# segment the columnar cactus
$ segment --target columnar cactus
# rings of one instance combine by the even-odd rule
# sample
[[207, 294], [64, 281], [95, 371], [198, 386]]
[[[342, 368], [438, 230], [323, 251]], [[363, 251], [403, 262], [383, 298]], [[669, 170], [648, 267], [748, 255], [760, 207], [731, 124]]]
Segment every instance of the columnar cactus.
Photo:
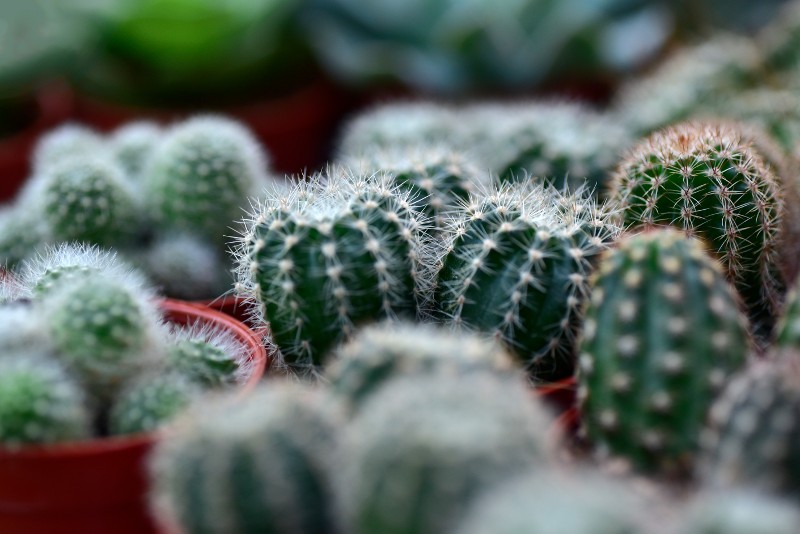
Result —
[[246, 379], [250, 371], [246, 364], [247, 348], [232, 332], [205, 324], [199, 323], [173, 330], [167, 350], [166, 361], [169, 366], [179, 371], [186, 376], [208, 388], [218, 388], [235, 384]]
[[478, 495], [523, 470], [546, 460], [545, 436], [550, 423], [522, 380], [501, 379], [487, 374], [475, 374], [461, 377], [431, 376], [398, 377], [375, 393], [346, 431], [340, 451], [335, 481], [345, 533], [418, 534], [449, 532], [456, 525]]
[[681, 476], [688, 474], [699, 446], [699, 434], [713, 400], [729, 375], [744, 365], [749, 353], [746, 321], [740, 312], [738, 299], [726, 281], [717, 263], [708, 256], [699, 242], [671, 228], [626, 237], [619, 240], [617, 248], [605, 254], [591, 283], [591, 297], [587, 307], [581, 344], [578, 370], [579, 396], [586, 434], [601, 454], [623, 459], [639, 470]]
[[241, 292], [257, 302], [263, 319], [267, 322], [284, 361], [299, 371], [322, 363], [329, 348], [351, 334], [357, 325], [383, 317], [414, 316], [424, 279], [419, 264], [422, 234], [428, 224], [413, 202], [399, 192], [389, 176], [365, 177], [351, 174], [344, 169], [330, 169], [327, 176], [316, 176], [308, 182], [298, 182], [288, 195], [270, 194], [256, 210], [239, 245], [239, 287]]
[[603, 208], [580, 196], [565, 196], [554, 189], [538, 184], [505, 184], [485, 194], [472, 196], [462, 212], [451, 221], [437, 262], [440, 266], [434, 300], [440, 316], [455, 325], [490, 334], [503, 341], [537, 378], [556, 378], [571, 374], [573, 367], [574, 339], [593, 258], [606, 247], [606, 240], [616, 232]]
[[257, 532], [278, 532], [287, 534], [328, 533], [337, 531], [331, 509], [330, 475], [332, 454], [336, 444], [336, 416], [324, 407], [325, 397], [318, 392], [301, 387], [297, 384], [274, 382], [253, 392], [246, 399], [222, 398], [197, 405], [172, 425], [170, 431], [158, 445], [152, 457], [151, 476], [154, 482], [154, 507], [158, 514], [165, 514], [176, 523], [185, 534], [231, 534]]
[[142, 179], [141, 175], [145, 168], [149, 159], [162, 140], [162, 130], [157, 124], [145, 121], [127, 123], [113, 132], [108, 141], [108, 148], [113, 158], [123, 169], [130, 180], [138, 182]]
[[518, 372], [518, 367], [509, 355], [497, 344], [474, 335], [457, 335], [432, 325], [387, 322], [364, 328], [349, 342], [338, 347], [332, 354], [333, 361], [324, 374], [334, 395], [345, 402], [354, 411], [358, 410], [374, 393], [397, 376], [439, 373], [449, 376], [485, 372], [512, 375]]
[[800, 523], [800, 513], [794, 504], [749, 490], [705, 491], [699, 495], [693, 497], [688, 507], [682, 514], [676, 525], [667, 531], [674, 534], [795, 534]]
[[734, 126], [726, 124], [686, 123], [658, 132], [637, 146], [620, 165], [613, 180], [611, 198], [619, 204], [621, 217], [626, 227], [671, 225], [704, 239], [723, 264], [728, 279], [741, 294], [758, 337], [768, 338], [780, 307], [787, 277], [782, 270], [782, 250], [784, 211], [781, 185], [759, 155]]
[[180, 123], [168, 130], [149, 161], [144, 172], [143, 187], [154, 219], [160, 223], [179, 230], [195, 231], [218, 243], [225, 243], [232, 221], [239, 219], [245, 200], [262, 186], [266, 169], [265, 154], [250, 132], [234, 121], [220, 117], [201, 116]]
[[91, 416], [81, 389], [61, 364], [48, 356], [26, 351], [21, 351], [11, 354], [3, 354], [0, 358], [0, 447], [11, 448], [34, 443], [41, 444], [83, 439], [91, 435]]
[[776, 362], [759, 362], [730, 382], [712, 409], [709, 427], [704, 436], [704, 461], [701, 470], [708, 484], [717, 487], [746, 486], [790, 496], [797, 502], [800, 497], [800, 397], [800, 355], [793, 349]]

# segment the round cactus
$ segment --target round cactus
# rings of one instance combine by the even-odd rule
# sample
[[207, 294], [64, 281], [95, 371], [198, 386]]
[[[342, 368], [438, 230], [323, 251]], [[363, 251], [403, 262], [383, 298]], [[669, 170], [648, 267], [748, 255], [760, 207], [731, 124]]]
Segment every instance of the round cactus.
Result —
[[448, 376], [484, 372], [512, 375], [518, 372], [518, 367], [508, 354], [497, 344], [473, 335], [456, 335], [431, 325], [404, 323], [384, 323], [364, 328], [349, 342], [338, 347], [332, 354], [333, 363], [327, 368], [325, 374], [332, 392], [354, 410], [364, 405], [367, 399], [396, 376], [440, 373]]
[[0, 446], [10, 448], [19, 447], [26, 444], [42, 444], [83, 439], [91, 436], [91, 416], [86, 404], [82, 391], [60, 363], [42, 355], [23, 351], [14, 353], [4, 353], [0, 358]]
[[362, 534], [380, 532], [384, 534], [417, 534], [449, 532], [470, 507], [477, 496], [519, 472], [546, 460], [545, 436], [550, 423], [522, 380], [502, 379], [485, 373], [458, 377], [426, 376], [398, 377], [375, 393], [346, 431], [339, 456], [336, 482], [345, 533]]
[[683, 516], [670, 532], [678, 534], [795, 534], [800, 523], [800, 512], [793, 503], [781, 501], [752, 491], [742, 490], [732, 491], [707, 491], [693, 498]]
[[126, 124], [113, 132], [108, 141], [109, 149], [112, 157], [124, 170], [128, 178], [136, 182], [140, 181], [142, 173], [149, 159], [162, 140], [162, 130], [157, 124], [145, 121], [139, 121]]
[[175, 329], [172, 333], [166, 357], [168, 365], [206, 387], [217, 388], [235, 384], [243, 381], [249, 376], [249, 369], [246, 364], [247, 348], [231, 332], [205, 324], [196, 324]]
[[70, 123], [54, 129], [41, 136], [33, 150], [33, 165], [35, 173], [48, 172], [53, 166], [57, 166], [66, 160], [76, 157], [83, 159], [106, 153], [107, 147], [104, 139], [99, 133], [81, 124]]
[[264, 152], [248, 130], [233, 120], [212, 116], [200, 116], [178, 124], [167, 131], [146, 167], [143, 186], [154, 220], [173, 229], [197, 232], [216, 243], [225, 243], [232, 222], [241, 218], [242, 209], [249, 196], [256, 193], [261, 186], [266, 167]]
[[647, 504], [646, 500], [633, 489], [630, 484], [589, 471], [581, 471], [573, 473], [542, 469], [536, 469], [486, 493], [466, 515], [455, 532], [459, 534], [516, 534], [527, 532], [542, 534], [617, 534], [625, 532], [644, 532], [645, 520], [642, 510]]
[[704, 460], [701, 471], [708, 484], [717, 487], [744, 486], [789, 495], [797, 502], [800, 497], [800, 386], [800, 354], [793, 349], [776, 362], [759, 362], [740, 374], [730, 382], [712, 409], [709, 427], [704, 436]]
[[138, 207], [134, 192], [124, 178], [121, 169], [109, 160], [88, 155], [71, 158], [51, 167], [36, 178], [42, 181], [41, 190], [42, 196], [41, 203], [44, 217], [54, 238], [61, 241], [79, 241], [104, 245], [118, 245], [132, 240], [139, 231]]
[[384, 317], [414, 316], [423, 283], [419, 262], [422, 232], [428, 224], [414, 204], [401, 194], [389, 176], [365, 177], [351, 174], [343, 169], [330, 169], [327, 176], [316, 176], [308, 182], [298, 182], [287, 197], [279, 194], [268, 196], [254, 214], [239, 245], [239, 292], [256, 301], [285, 363], [299, 371], [322, 363], [329, 348], [351, 334], [357, 325]]
[[26, 258], [32, 254], [37, 247], [44, 246], [49, 239], [49, 229], [44, 220], [34, 211], [26, 209], [21, 209], [17, 206], [0, 207], [0, 265], [6, 269], [13, 269]]
[[768, 338], [780, 307], [786, 283], [782, 262], [782, 250], [784, 207], [781, 185], [759, 155], [735, 127], [725, 124], [686, 123], [658, 132], [635, 148], [619, 167], [613, 181], [611, 198], [619, 204], [624, 227], [668, 225], [683, 229], [687, 234], [702, 237], [722, 262], [728, 279], [738, 290], [747, 308], [749, 317], [759, 338]]
[[617, 231], [609, 222], [606, 212], [581, 196], [565, 196], [552, 188], [537, 184], [505, 184], [483, 195], [473, 196], [463, 210], [450, 224], [436, 264], [441, 265], [434, 300], [440, 316], [455, 325], [493, 335], [504, 342], [530, 370], [535, 378], [552, 379], [570, 375], [573, 369], [574, 339], [593, 258], [606, 246], [606, 240]]
[[126, 388], [114, 402], [109, 415], [109, 427], [111, 434], [122, 435], [153, 431], [172, 419], [203, 393], [203, 387], [188, 377], [176, 372], [154, 375], [145, 374]]
[[53, 353], [54, 349], [51, 338], [42, 334], [48, 329], [45, 320], [35, 307], [29, 301], [11, 299], [0, 306], [0, 357], [17, 352], [23, 353], [34, 349], [43, 353]]
[[728, 376], [744, 365], [748, 357], [749, 343], [745, 319], [739, 310], [738, 300], [715, 261], [706, 254], [698, 241], [686, 238], [680, 231], [665, 229], [626, 237], [618, 241], [618, 246], [603, 257], [591, 285], [591, 297], [586, 312], [578, 368], [579, 397], [587, 437], [595, 443], [599, 454], [622, 458], [639, 470], [683, 476], [689, 473], [699, 446], [699, 435], [713, 400]]
[[220, 398], [195, 406], [184, 416], [177, 419], [153, 452], [150, 475], [154, 482], [154, 509], [174, 521], [185, 534], [231, 534], [257, 532], [279, 532], [287, 534], [335, 533], [334, 518], [331, 512], [329, 476], [332, 465], [331, 458], [336, 442], [336, 416], [323, 405], [326, 399], [319, 392], [286, 382], [274, 382], [251, 393], [246, 399]]

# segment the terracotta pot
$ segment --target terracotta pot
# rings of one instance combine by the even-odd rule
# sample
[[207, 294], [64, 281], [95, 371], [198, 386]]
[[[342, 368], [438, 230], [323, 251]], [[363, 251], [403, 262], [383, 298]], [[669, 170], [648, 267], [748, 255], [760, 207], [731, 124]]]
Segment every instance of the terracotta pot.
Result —
[[132, 120], [147, 119], [165, 123], [185, 118], [193, 113], [212, 112], [228, 115], [244, 123], [264, 145], [271, 156], [272, 168], [278, 172], [294, 173], [313, 169], [325, 161], [330, 149], [330, 140], [340, 120], [354, 106], [348, 94], [325, 78], [319, 77], [288, 95], [240, 105], [202, 109], [172, 109], [129, 106], [98, 100], [86, 95], [77, 95], [75, 119], [102, 130], [110, 130]]
[[580, 414], [576, 404], [577, 385], [575, 377], [573, 376], [556, 382], [536, 385], [534, 389], [535, 394], [554, 410], [556, 415], [556, 425], [567, 435], [574, 435], [578, 428], [580, 421]]
[[[149, 514], [147, 504], [148, 485], [145, 464], [147, 456], [157, 438], [157, 433], [153, 433], [47, 446], [28, 447], [13, 451], [0, 449], [0, 532], [34, 534], [142, 534], [157, 532], [155, 524]], [[240, 322], [220, 312], [185, 302], [165, 299], [161, 306], [168, 320], [179, 325], [198, 321], [219, 326], [233, 333], [248, 346], [254, 371], [240, 391], [245, 394], [259, 382], [269, 362], [260, 338]]]
[[35, 106], [35, 119], [24, 129], [8, 137], [0, 138], [0, 202], [12, 200], [30, 173], [30, 158], [32, 149], [41, 134], [68, 119], [72, 113], [74, 101], [70, 88], [64, 82], [51, 82], [36, 89], [34, 94]]

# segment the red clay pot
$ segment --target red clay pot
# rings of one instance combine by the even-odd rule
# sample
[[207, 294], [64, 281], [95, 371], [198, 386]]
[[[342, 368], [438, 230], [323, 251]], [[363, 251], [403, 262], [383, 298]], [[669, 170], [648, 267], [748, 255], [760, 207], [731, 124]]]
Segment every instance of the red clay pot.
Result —
[[[27, 447], [17, 451], [0, 450], [0, 532], [19, 534], [143, 534], [158, 532], [156, 526], [148, 511], [147, 503], [148, 485], [145, 464], [147, 456], [157, 438], [157, 434], [140, 434], [49, 446]], [[269, 362], [260, 338], [240, 322], [220, 312], [185, 302], [166, 299], [160, 304], [168, 320], [177, 324], [200, 322], [213, 324], [229, 330], [248, 346], [254, 372], [240, 390], [244, 395], [259, 382]]]

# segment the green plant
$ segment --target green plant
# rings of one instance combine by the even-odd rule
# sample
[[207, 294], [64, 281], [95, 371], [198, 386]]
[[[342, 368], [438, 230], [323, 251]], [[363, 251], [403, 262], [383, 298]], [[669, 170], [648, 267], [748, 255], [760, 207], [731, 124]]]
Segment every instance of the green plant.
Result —
[[450, 223], [434, 264], [440, 266], [434, 300], [438, 316], [457, 326], [495, 336], [511, 350], [536, 378], [544, 379], [564, 377], [572, 372], [574, 360], [574, 338], [580, 322], [580, 311], [593, 261], [616, 231], [603, 207], [599, 207], [580, 193], [565, 195], [548, 186], [531, 183], [504, 184], [483, 194], [473, 195]]
[[336, 429], [337, 416], [325, 407], [326, 397], [319, 392], [287, 382], [272, 382], [251, 393], [246, 399], [224, 397], [196, 405], [172, 425], [171, 430], [157, 446], [152, 458], [150, 471], [154, 486], [154, 510], [175, 520], [185, 534], [204, 533], [236, 534], [245, 532], [324, 533], [336, 531], [330, 500], [329, 478], [332, 467], [331, 458], [337, 440]]
[[76, 157], [82, 159], [89, 157], [94, 157], [105, 152], [105, 143], [101, 134], [84, 125], [76, 123], [69, 123], [53, 129], [42, 135], [37, 141], [32, 153], [32, 165], [34, 173], [48, 172], [53, 166], [57, 166], [65, 161]]
[[344, 531], [352, 533], [416, 534], [448, 532], [455, 526], [480, 493], [491, 489], [520, 471], [546, 461], [545, 434], [551, 424], [542, 409], [530, 395], [524, 380], [478, 373], [462, 376], [435, 375], [398, 377], [377, 391], [346, 430], [341, 444], [335, 481]]
[[363, 176], [342, 168], [331, 168], [323, 175], [296, 182], [288, 195], [280, 190], [269, 192], [256, 208], [238, 245], [237, 255], [239, 292], [258, 304], [260, 318], [268, 324], [283, 361], [298, 371], [311, 371], [324, 362], [328, 350], [338, 342], [349, 337], [358, 325], [384, 317], [414, 317], [424, 289], [425, 273], [419, 266], [422, 246], [421, 237], [428, 224], [412, 199], [402, 194], [389, 175]]
[[6, 269], [13, 269], [38, 247], [43, 246], [50, 239], [48, 225], [35, 211], [18, 206], [8, 206], [0, 208], [0, 265]]
[[124, 170], [129, 179], [133, 181], [139, 181], [143, 179], [141, 175], [145, 168], [149, 159], [162, 140], [162, 128], [154, 123], [146, 121], [138, 121], [126, 124], [116, 129], [108, 139], [107, 144], [112, 157]]
[[793, 534], [800, 523], [800, 513], [794, 505], [751, 490], [739, 489], [740, 490], [716, 491], [707, 490], [693, 497], [675, 527], [669, 531], [678, 534]]
[[219, 388], [240, 382], [248, 376], [250, 370], [246, 364], [246, 347], [230, 332], [199, 323], [172, 330], [165, 360], [169, 366], [179, 371], [186, 376], [208, 388]]
[[661, 131], [640, 142], [626, 159], [621, 162], [612, 181], [611, 199], [619, 205], [622, 224], [627, 228], [671, 225], [704, 239], [723, 264], [727, 279], [734, 285], [744, 301], [755, 332], [760, 339], [768, 339], [780, 308], [789, 274], [784, 272], [784, 261], [792, 255], [784, 252], [784, 233], [782, 225], [786, 222], [782, 186], [747, 139], [733, 125], [712, 123], [685, 123]]
[[601, 455], [621, 458], [641, 471], [683, 476], [691, 471], [699, 445], [699, 435], [713, 400], [729, 375], [743, 366], [748, 358], [749, 343], [746, 322], [739, 308], [739, 302], [718, 266], [697, 240], [687, 238], [678, 230], [662, 229], [620, 238], [615, 248], [604, 255], [592, 280], [582, 335], [578, 370], [579, 398], [586, 434]]

